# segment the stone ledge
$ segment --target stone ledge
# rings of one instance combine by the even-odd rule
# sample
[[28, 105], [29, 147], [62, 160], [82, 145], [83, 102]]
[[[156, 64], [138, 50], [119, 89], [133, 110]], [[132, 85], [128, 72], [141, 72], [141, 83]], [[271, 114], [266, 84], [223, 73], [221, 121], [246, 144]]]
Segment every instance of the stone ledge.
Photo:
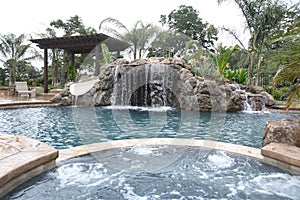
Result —
[[119, 140], [89, 144], [71, 148], [62, 150], [60, 150], [58, 159], [55, 161], [59, 162], [67, 160], [73, 158], [87, 155], [96, 152], [118, 148], [127, 147], [137, 146], [158, 145], [178, 146], [193, 147], [205, 147], [203, 148], [222, 150], [243, 155], [252, 157], [256, 159], [262, 160], [263, 156], [260, 153], [260, 149], [239, 145], [220, 142], [208, 140], [202, 140], [171, 138], [148, 138], [146, 139], [137, 139]]
[[266, 157], [276, 160], [276, 161], [274, 162], [279, 161], [283, 162], [282, 165], [285, 163], [292, 166], [287, 167], [290, 168], [300, 168], [300, 148], [286, 144], [282, 143], [270, 143], [262, 148], [261, 150], [261, 154]]
[[0, 173], [0, 198], [14, 188], [21, 184], [25, 181], [41, 173], [54, 166], [55, 166], [55, 160], [58, 156], [58, 151], [52, 147], [44, 143], [34, 140], [17, 136], [10, 135], [0, 134], [0, 164], [1, 168]]

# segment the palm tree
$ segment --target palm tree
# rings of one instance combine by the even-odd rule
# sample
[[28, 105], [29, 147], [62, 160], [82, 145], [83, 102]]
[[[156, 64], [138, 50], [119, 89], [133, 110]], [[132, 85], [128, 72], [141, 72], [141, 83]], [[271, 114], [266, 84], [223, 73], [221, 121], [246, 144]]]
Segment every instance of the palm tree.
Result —
[[293, 98], [296, 97], [300, 98], [300, 36], [299, 38], [300, 32], [300, 17], [297, 23], [295, 22], [293, 30], [289, 32], [286, 36], [280, 37], [273, 41], [275, 43], [281, 42], [282, 46], [274, 51], [273, 55], [273, 59], [284, 66], [280, 69], [279, 69], [273, 80], [274, 86], [284, 81], [290, 81], [294, 83], [292, 90], [287, 100], [287, 108], [291, 105]]
[[[246, 27], [249, 31], [251, 36], [249, 43], [249, 47], [251, 55], [250, 63], [248, 69], [248, 80], [247, 84], [248, 86], [252, 84], [253, 72], [254, 65], [257, 61], [261, 59], [262, 48], [266, 45], [266, 40], [270, 34], [272, 30], [274, 30], [286, 16], [287, 9], [286, 8], [286, 4], [284, 4], [278, 0], [273, 1], [271, 0], [233, 0], [238, 6], [240, 10], [241, 10], [246, 22]], [[221, 3], [229, 0], [218, 0], [218, 3]]]
[[[63, 55], [63, 51], [60, 49], [51, 49], [49, 57], [50, 58], [52, 62], [50, 66], [52, 69], [52, 84], [55, 85], [59, 82], [59, 68], [62, 64]], [[56, 38], [57, 36], [56, 32], [53, 28], [49, 27], [47, 29], [46, 27], [45, 33], [41, 33], [38, 35], [42, 38]]]
[[20, 34], [22, 35], [17, 36], [11, 33], [4, 35], [0, 35], [0, 53], [2, 54], [3, 58], [4, 59], [0, 59], [0, 60], [8, 70], [10, 78], [9, 83], [11, 85], [15, 84], [16, 78], [16, 73], [17, 67], [19, 67], [24, 68], [29, 61], [34, 59], [37, 58], [38, 54], [32, 48], [31, 50], [30, 44], [25, 44], [26, 37], [25, 34]]
[[[146, 51], [147, 51], [155, 37], [158, 35], [159, 29], [158, 27], [151, 24], [145, 24], [141, 21], [137, 21], [132, 29], [127, 28], [124, 24], [117, 20], [112, 18], [106, 18], [100, 23], [99, 28], [100, 32], [103, 28], [106, 32], [113, 34], [116, 38], [123, 40], [131, 45], [131, 50], [133, 54], [133, 60], [137, 59], [137, 57], [141, 58]], [[102, 26], [106, 23], [112, 24], [115, 28], [109, 27], [108, 26], [104, 27]]]

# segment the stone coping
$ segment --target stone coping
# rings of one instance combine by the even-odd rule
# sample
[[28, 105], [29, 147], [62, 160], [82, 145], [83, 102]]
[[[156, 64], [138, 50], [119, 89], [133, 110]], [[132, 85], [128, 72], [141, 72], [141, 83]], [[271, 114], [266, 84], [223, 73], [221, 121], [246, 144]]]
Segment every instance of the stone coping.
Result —
[[55, 160], [58, 156], [58, 151], [52, 147], [44, 143], [35, 140], [13, 135], [0, 134], [0, 164], [1, 168], [0, 173], [0, 198], [19, 185], [50, 168], [55, 166]]
[[261, 154], [266, 157], [273, 159], [276, 161], [282, 162], [287, 164], [290, 165], [290, 168], [296, 168], [300, 169], [300, 148], [286, 144], [282, 143], [270, 143], [262, 148], [261, 150]]
[[136, 146], [141, 146], [162, 145], [176, 146], [199, 147], [205, 147], [203, 148], [222, 150], [247, 156], [262, 160], [263, 158], [260, 152], [260, 149], [239, 145], [220, 142], [208, 140], [181, 139], [175, 138], [177, 139], [169, 138], [150, 138], [146, 139], [138, 139], [120, 140], [105, 142], [96, 143], [84, 145], [67, 149], [60, 150], [58, 159], [55, 161], [59, 162], [67, 160], [73, 158], [91, 154], [91, 153], [118, 148]]
[[89, 144], [71, 148], [62, 150], [60, 150], [58, 159], [55, 161], [60, 162], [77, 157], [88, 155], [96, 152], [118, 148], [126, 147], [139, 146], [163, 145], [176, 146], [198, 147], [202, 147], [210, 149], [222, 150], [225, 151], [251, 157], [255, 159], [259, 160], [263, 162], [277, 167], [287, 171], [293, 174], [300, 175], [300, 148], [294, 147], [288, 148], [288, 150], [283, 146], [276, 144], [279, 149], [284, 148], [279, 151], [285, 152], [289, 151], [291, 153], [287, 154], [283, 153], [279, 154], [275, 152], [271, 157], [267, 149], [274, 147], [268, 145], [261, 150], [261, 149], [240, 145], [227, 143], [208, 140], [181, 139], [177, 138], [176, 139], [168, 138], [150, 138], [148, 139], [138, 139], [120, 140], [105, 142]]
[[58, 104], [55, 104], [49, 101], [33, 100], [35, 101], [18, 101], [6, 102], [0, 103], [0, 109], [24, 108], [33, 107], [43, 107], [48, 106], [46, 107], [53, 106], [58, 106]]

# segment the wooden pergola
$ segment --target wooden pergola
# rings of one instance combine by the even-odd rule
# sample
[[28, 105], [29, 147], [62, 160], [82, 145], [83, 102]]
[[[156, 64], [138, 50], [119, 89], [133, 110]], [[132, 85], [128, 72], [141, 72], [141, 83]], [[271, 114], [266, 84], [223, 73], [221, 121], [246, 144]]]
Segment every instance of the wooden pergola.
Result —
[[122, 41], [101, 33], [99, 34], [82, 35], [74, 36], [60, 37], [54, 38], [32, 39], [30, 41], [37, 44], [38, 48], [44, 49], [44, 92], [48, 94], [48, 49], [62, 49], [71, 55], [71, 64], [74, 65], [74, 54], [88, 53], [92, 52], [95, 48], [95, 58], [96, 56], [95, 62], [96, 72], [99, 68], [100, 54], [100, 44], [106, 44], [110, 52], [117, 52], [118, 57], [121, 51], [123, 51], [129, 47], [129, 45]]

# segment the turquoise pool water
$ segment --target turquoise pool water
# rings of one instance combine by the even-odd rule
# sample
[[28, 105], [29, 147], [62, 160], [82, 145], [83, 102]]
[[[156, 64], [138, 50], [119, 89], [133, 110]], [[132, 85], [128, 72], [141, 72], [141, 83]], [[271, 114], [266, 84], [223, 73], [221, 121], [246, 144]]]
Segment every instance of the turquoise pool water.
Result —
[[185, 138], [208, 139], [230, 143], [238, 144], [260, 148], [265, 124], [268, 120], [280, 120], [286, 118], [292, 119], [300, 116], [299, 114], [276, 113], [203, 113], [183, 111], [169, 108], [154, 109], [138, 108], [130, 107], [126, 108], [96, 107], [41, 107], [39, 108], [29, 108], [0, 110], [0, 133], [18, 135], [27, 137], [47, 143], [58, 149], [63, 149], [89, 143], [136, 138]]

